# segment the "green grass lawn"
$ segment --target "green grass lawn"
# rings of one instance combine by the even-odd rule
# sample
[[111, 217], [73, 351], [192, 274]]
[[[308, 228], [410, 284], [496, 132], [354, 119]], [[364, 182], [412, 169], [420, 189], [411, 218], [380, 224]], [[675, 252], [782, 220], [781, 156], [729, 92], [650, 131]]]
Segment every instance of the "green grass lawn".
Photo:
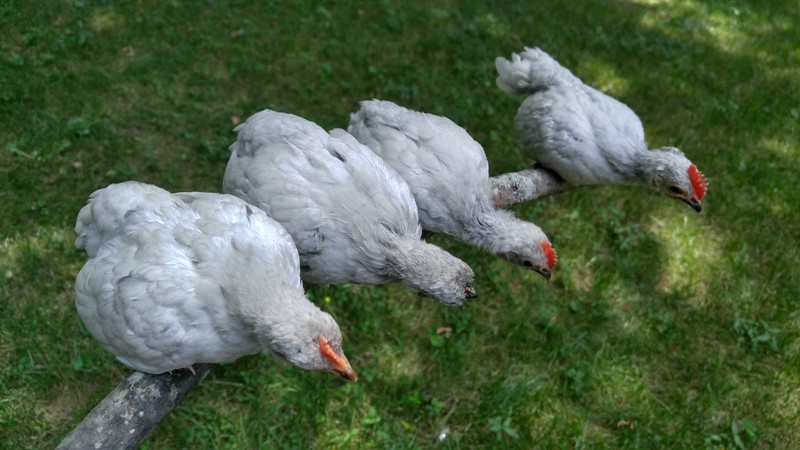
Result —
[[344, 127], [359, 100], [377, 97], [452, 118], [484, 145], [494, 174], [518, 170], [532, 164], [514, 147], [513, 120], [519, 102], [495, 88], [494, 57], [539, 45], [586, 81], [627, 103], [641, 116], [651, 146], [678, 145], [711, 180], [702, 215], [653, 192], [624, 187], [583, 188], [514, 208], [518, 215], [535, 221], [548, 233], [561, 257], [551, 282], [480, 251], [438, 236], [432, 239], [473, 266], [480, 299], [452, 310], [398, 287], [330, 286], [308, 294], [335, 317], [345, 332], [345, 349], [361, 378], [353, 385], [320, 373], [305, 373], [263, 354], [218, 367], [145, 442], [147, 448], [319, 448], [342, 447], [381, 448], [800, 448], [800, 253], [798, 170], [800, 163], [800, 10], [796, 1], [660, 0], [575, 2], [390, 2], [281, 2], [9, 0], [0, 7], [0, 407], [0, 447], [53, 448], [129, 371], [89, 337], [75, 313], [73, 281], [86, 256], [73, 248], [75, 216], [92, 190], [134, 178], [175, 191], [219, 191], [233, 133], [233, 121], [268, 107], [301, 115], [327, 128]]

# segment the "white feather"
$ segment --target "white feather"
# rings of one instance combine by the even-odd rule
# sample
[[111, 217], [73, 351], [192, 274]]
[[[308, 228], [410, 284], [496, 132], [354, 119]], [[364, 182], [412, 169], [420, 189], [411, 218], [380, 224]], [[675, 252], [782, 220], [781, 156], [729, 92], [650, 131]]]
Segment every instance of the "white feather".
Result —
[[238, 138], [232, 146], [223, 184], [224, 190], [260, 207], [285, 227], [298, 245], [303, 281], [316, 284], [352, 283], [379, 284], [397, 280], [444, 303], [458, 305], [464, 301], [466, 287], [472, 283], [472, 272], [466, 264], [438, 248], [420, 241], [421, 231], [417, 208], [408, 185], [374, 153], [343, 130], [325, 131], [314, 123], [293, 115], [266, 110], [255, 114], [237, 128]]
[[[233, 196], [203, 193], [172, 194], [157, 187], [136, 182], [125, 182], [96, 191], [79, 214], [75, 230], [79, 233], [76, 246], [87, 250], [89, 258], [76, 279], [76, 306], [83, 323], [100, 344], [128, 366], [148, 373], [159, 373], [186, 367], [203, 362], [224, 362], [264, 350], [285, 354], [291, 349], [313, 345], [312, 335], [327, 335], [329, 340], [341, 342], [341, 332], [331, 317], [318, 309], [304, 297], [299, 275], [298, 256], [293, 242], [283, 228], [260, 210]], [[323, 370], [327, 368], [316, 347], [305, 352], [317, 357], [289, 360], [301, 368]]]

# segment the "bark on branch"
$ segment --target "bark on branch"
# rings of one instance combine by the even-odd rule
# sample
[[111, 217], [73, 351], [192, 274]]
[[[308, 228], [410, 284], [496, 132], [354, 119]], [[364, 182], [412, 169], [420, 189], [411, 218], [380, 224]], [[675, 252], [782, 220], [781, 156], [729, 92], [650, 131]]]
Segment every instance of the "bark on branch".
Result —
[[158, 375], [153, 375], [135, 371], [96, 406], [72, 432], [58, 445], [57, 449], [136, 449], [157, 426], [208, 374], [214, 365], [210, 364], [197, 364], [193, 366], [194, 374], [187, 369]]
[[538, 166], [535, 166], [521, 171], [499, 175], [491, 178], [491, 194], [496, 207], [505, 208], [546, 196], [558, 194], [576, 188], [569, 184], [552, 171]]
[[[153, 375], [135, 371], [91, 411], [84, 419], [59, 445], [56, 449], [136, 449], [158, 425], [211, 371], [213, 364], [198, 364], [194, 366], [195, 374], [185, 369], [169, 374]], [[574, 188], [553, 172], [540, 167], [533, 167], [518, 172], [508, 173], [491, 178], [491, 194], [496, 206], [504, 208], [546, 196], [558, 194]]]

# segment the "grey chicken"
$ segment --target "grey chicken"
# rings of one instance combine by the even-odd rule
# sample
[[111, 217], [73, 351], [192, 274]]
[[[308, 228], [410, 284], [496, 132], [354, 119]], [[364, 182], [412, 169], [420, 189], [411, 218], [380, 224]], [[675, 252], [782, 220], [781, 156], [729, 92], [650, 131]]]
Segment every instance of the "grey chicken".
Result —
[[351, 115], [348, 131], [378, 154], [387, 164], [397, 171], [410, 186], [419, 210], [420, 222], [425, 230], [442, 233], [500, 255], [510, 261], [536, 271], [547, 279], [551, 278], [551, 270], [557, 261], [556, 253], [543, 231], [533, 223], [516, 218], [511, 212], [495, 208], [490, 198], [490, 185], [487, 159], [482, 147], [462, 128], [447, 118], [410, 110], [387, 101], [362, 101], [359, 111]]
[[77, 248], [86, 250], [89, 258], [79, 273], [75, 284], [77, 311], [86, 328], [101, 345], [125, 365], [140, 371], [157, 374], [191, 366], [196, 363], [221, 363], [266, 350], [302, 369], [333, 372], [355, 382], [356, 376], [342, 350], [342, 335], [339, 327], [332, 317], [318, 308], [305, 297], [300, 279], [298, 254], [290, 237], [282, 227], [260, 210], [233, 196], [198, 192], [172, 194], [156, 186], [135, 182], [126, 182], [95, 191], [79, 213], [76, 224]]
[[708, 184], [705, 177], [680, 150], [674, 147], [648, 149], [641, 121], [629, 107], [615, 99], [585, 84], [545, 52], [537, 48], [527, 48], [520, 54], [513, 54], [511, 61], [498, 57], [495, 62], [498, 75], [496, 82], [499, 88], [510, 95], [526, 96], [516, 115], [515, 125], [518, 143], [542, 166], [551, 169], [572, 185], [625, 184], [647, 186], [686, 203], [699, 213], [702, 209], [701, 201], [705, 196]]
[[473, 286], [473, 272], [469, 266], [440, 248], [422, 241], [417, 208], [408, 186], [395, 171], [388, 167], [368, 148], [360, 144], [344, 130], [335, 129], [328, 133], [316, 124], [294, 115], [267, 110], [255, 114], [235, 129], [238, 133], [226, 170], [223, 185], [224, 191], [237, 196], [259, 207], [284, 226], [296, 243], [300, 256], [301, 276], [305, 282], [313, 284], [337, 284], [342, 283], [377, 284], [398, 281], [413, 290], [446, 305], [457, 306], [477, 294]]

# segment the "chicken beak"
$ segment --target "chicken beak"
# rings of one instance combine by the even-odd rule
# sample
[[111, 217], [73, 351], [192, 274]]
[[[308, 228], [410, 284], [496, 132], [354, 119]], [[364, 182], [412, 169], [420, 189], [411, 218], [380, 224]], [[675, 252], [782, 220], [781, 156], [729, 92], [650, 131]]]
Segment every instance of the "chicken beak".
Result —
[[352, 368], [346, 356], [340, 351], [334, 350], [325, 337], [320, 337], [319, 342], [321, 352], [330, 362], [332, 366], [331, 372], [353, 382], [357, 380], [357, 374]]
[[332, 370], [333, 373], [342, 377], [351, 382], [357, 381], [357, 374], [351, 367], [349, 362], [345, 356], [341, 354], [341, 357], [338, 362], [341, 364]]
[[680, 199], [682, 200], [695, 210], [696, 212], [700, 213], [702, 210], [702, 205], [700, 201], [696, 198], [693, 198], [689, 199]]
[[474, 298], [478, 297], [478, 294], [475, 288], [471, 286], [466, 286], [465, 289], [466, 297], [469, 298]]
[[543, 268], [539, 269], [532, 269], [541, 275], [547, 280], [549, 281], [551, 278], [552, 274], [550, 270], [548, 269]]

